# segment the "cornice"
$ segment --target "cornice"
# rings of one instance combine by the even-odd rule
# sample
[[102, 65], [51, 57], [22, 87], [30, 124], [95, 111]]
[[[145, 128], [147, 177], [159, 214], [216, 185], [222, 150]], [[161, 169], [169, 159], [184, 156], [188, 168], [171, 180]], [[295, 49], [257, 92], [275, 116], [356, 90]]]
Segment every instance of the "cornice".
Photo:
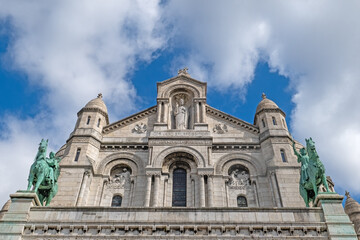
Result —
[[222, 119], [233, 125], [235, 125], [239, 126], [244, 129], [252, 133], [258, 134], [259, 133], [259, 129], [255, 126], [242, 120], [223, 112], [208, 105], [206, 105], [206, 112], [211, 115]]
[[126, 126], [136, 121], [144, 118], [157, 112], [157, 106], [154, 106], [137, 113], [125, 118], [111, 124], [104, 127], [102, 133], [105, 134], [112, 132], [120, 128], [121, 127]]

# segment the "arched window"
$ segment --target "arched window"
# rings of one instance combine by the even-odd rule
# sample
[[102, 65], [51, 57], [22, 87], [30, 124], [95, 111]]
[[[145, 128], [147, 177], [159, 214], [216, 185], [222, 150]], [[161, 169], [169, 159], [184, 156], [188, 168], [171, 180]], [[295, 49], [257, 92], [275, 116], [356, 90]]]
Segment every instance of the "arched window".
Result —
[[238, 196], [237, 199], [237, 206], [240, 207], [247, 207], [248, 205], [247, 206], [247, 201], [246, 197], [242, 196]]
[[121, 207], [122, 201], [122, 197], [119, 195], [115, 195], [114, 197], [113, 195], [111, 206], [114, 207]]
[[173, 189], [172, 206], [186, 206], [186, 170], [182, 168], [176, 168], [173, 172]]
[[85, 124], [89, 125], [91, 117], [92, 116], [88, 116], [87, 121], [87, 123]]
[[277, 123], [275, 117], [272, 117], [273, 125], [277, 125]]
[[74, 161], [77, 162], [79, 158], [81, 150], [81, 148], [78, 148], [76, 152], [76, 155]]
[[262, 122], [264, 128], [266, 126], [265, 123], [264, 119], [261, 120]]
[[101, 121], [100, 117], [98, 120], [97, 127], [99, 127], [101, 122]]
[[283, 162], [287, 162], [287, 159], [285, 154], [285, 150], [283, 149], [280, 150], [282, 160]]

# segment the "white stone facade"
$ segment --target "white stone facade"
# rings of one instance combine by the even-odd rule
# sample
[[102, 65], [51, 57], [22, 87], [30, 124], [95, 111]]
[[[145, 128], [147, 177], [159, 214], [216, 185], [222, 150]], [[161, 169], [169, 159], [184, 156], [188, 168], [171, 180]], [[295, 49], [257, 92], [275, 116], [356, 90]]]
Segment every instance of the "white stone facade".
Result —
[[[158, 83], [157, 105], [109, 125], [106, 106], [100, 97], [89, 102], [78, 114], [79, 119], [74, 131], [67, 142], [57, 154], [62, 158], [58, 193], [51, 203], [52, 206], [111, 206], [112, 197], [119, 194], [122, 198], [122, 207], [172, 207], [173, 189], [173, 172], [175, 168], [184, 168], [186, 172], [186, 207], [237, 207], [237, 197], [245, 197], [249, 207], [299, 207], [304, 205], [298, 191], [299, 172], [300, 166], [292, 150], [292, 144], [285, 120], [285, 115], [270, 99], [260, 102], [255, 118], [255, 123], [251, 124], [206, 105], [206, 83], [192, 79], [187, 73], [181, 72], [177, 77]], [[130, 173], [129, 182], [125, 188], [113, 188], [109, 189], [108, 185], [114, 177], [112, 170], [126, 167]], [[241, 184], [230, 181], [245, 173], [247, 180]], [[285, 153], [286, 161], [282, 161], [281, 150]], [[75, 162], [76, 154], [79, 149], [81, 153]], [[266, 121], [265, 127], [261, 125], [260, 119]]]

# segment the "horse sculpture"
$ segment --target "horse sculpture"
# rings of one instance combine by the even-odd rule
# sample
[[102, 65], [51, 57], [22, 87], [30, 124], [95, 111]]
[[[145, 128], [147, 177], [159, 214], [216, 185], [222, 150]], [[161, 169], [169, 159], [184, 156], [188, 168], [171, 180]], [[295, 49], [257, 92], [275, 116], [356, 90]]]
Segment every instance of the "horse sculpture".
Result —
[[56, 195], [58, 189], [57, 180], [60, 173], [59, 169], [59, 165], [60, 159], [56, 157], [54, 153], [50, 151], [49, 158], [46, 157], [47, 148], [48, 144], [48, 140], [42, 139], [39, 145], [38, 151], [35, 160], [30, 169], [30, 172], [28, 180], [28, 185], [27, 190], [29, 191], [33, 185], [33, 191], [37, 194], [42, 205], [45, 203], [46, 206], [48, 206], [53, 197]]
[[298, 157], [298, 162], [301, 162], [302, 167], [301, 168], [301, 174], [299, 187], [300, 193], [304, 200], [307, 207], [309, 207], [309, 203], [314, 202], [318, 194], [319, 189], [322, 183], [328, 193], [329, 189], [325, 173], [325, 168], [323, 164], [320, 160], [315, 147], [315, 142], [310, 138], [306, 140], [306, 149], [304, 148], [300, 150], [300, 153], [297, 152], [295, 148], [295, 144], [293, 141], [293, 147], [295, 155]]

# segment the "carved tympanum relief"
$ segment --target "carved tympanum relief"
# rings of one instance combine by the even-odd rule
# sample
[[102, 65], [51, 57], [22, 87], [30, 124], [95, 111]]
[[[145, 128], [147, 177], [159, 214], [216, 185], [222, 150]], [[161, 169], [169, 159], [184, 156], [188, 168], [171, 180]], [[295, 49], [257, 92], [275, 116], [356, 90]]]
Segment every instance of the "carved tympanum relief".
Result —
[[128, 169], [127, 168], [123, 168], [123, 171], [119, 173], [116, 173], [106, 184], [106, 188], [109, 189], [119, 189], [128, 188], [130, 185], [131, 180], [130, 177], [130, 173]]
[[250, 184], [250, 180], [249, 182], [250, 176], [246, 168], [240, 166], [236, 167], [236, 165], [234, 168], [230, 169], [229, 173], [229, 177], [228, 186], [231, 188], [242, 189], [246, 189]]

